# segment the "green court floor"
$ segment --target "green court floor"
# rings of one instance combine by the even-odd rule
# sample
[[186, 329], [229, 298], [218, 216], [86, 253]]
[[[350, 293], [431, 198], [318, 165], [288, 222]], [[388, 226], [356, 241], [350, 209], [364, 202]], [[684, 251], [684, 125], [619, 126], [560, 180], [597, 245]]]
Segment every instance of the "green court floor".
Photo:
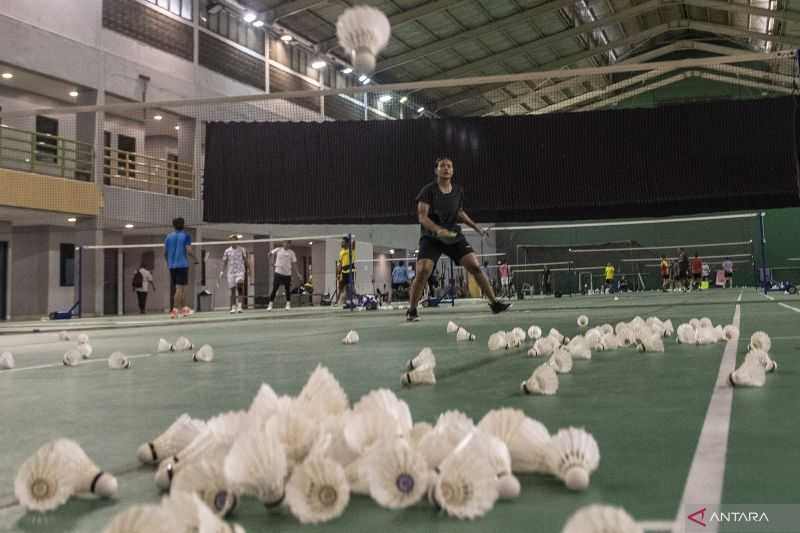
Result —
[[[389, 512], [363, 497], [354, 497], [343, 517], [313, 530], [362, 532], [383, 530], [455, 532], [559, 532], [570, 512], [593, 501], [621, 505], [651, 530], [667, 530], [676, 516], [726, 345], [687, 347], [668, 339], [666, 354], [643, 354], [630, 350], [595, 353], [592, 361], [578, 361], [572, 373], [563, 377], [556, 397], [533, 397], [521, 395], [518, 386], [541, 361], [525, 357], [525, 351], [491, 354], [485, 341], [494, 330], [535, 324], [573, 334], [576, 316], [584, 311], [594, 324], [655, 315], [676, 323], [704, 315], [723, 325], [732, 321], [740, 289], [686, 294], [653, 293], [622, 296], [618, 302], [606, 296], [550, 298], [516, 302], [511, 312], [494, 317], [483, 304], [465, 304], [424, 311], [420, 323], [405, 324], [401, 311], [353, 312], [314, 309], [285, 312], [253, 312], [232, 318], [220, 312], [200, 315], [175, 323], [161, 317], [70, 321], [69, 327], [88, 331], [98, 360], [116, 350], [137, 356], [130, 371], [110, 371], [103, 361], [66, 369], [58, 364], [69, 343], [59, 341], [55, 333], [63, 324], [37, 323], [0, 326], [0, 349], [14, 352], [18, 370], [0, 372], [2, 419], [0, 474], [0, 532], [96, 532], [128, 504], [157, 501], [160, 495], [152, 480], [153, 469], [136, 464], [136, 447], [154, 436], [184, 412], [206, 419], [222, 411], [246, 408], [262, 382], [268, 382], [279, 394], [296, 393], [319, 362], [334, 372], [353, 402], [373, 388], [388, 387], [408, 402], [415, 419], [433, 422], [441, 411], [458, 408], [478, 421], [488, 409], [507, 406], [520, 408], [553, 431], [570, 425], [586, 427], [597, 438], [603, 459], [588, 491], [576, 495], [548, 477], [522, 476], [523, 494], [514, 502], [500, 502], [485, 518], [468, 524], [440, 516], [425, 504], [403, 512]], [[750, 289], [744, 289], [741, 306], [742, 334], [737, 355], [740, 362], [751, 332], [762, 328], [774, 338], [772, 355], [781, 365], [762, 390], [735, 390], [722, 497], [725, 503], [797, 503], [794, 481], [800, 476], [800, 449], [795, 445], [800, 341], [800, 298], [774, 294], [772, 301]], [[58, 437], [76, 438], [100, 466], [119, 475], [120, 501], [104, 502], [90, 498], [74, 499], [54, 513], [26, 516], [13, 500], [13, 480], [20, 463], [42, 443]], [[402, 389], [399, 379], [404, 362], [427, 345], [437, 354], [437, 385]], [[268, 516], [256, 502], [244, 502], [232, 518], [251, 531], [298, 531], [305, 529], [290, 516]], [[212, 343], [218, 358], [211, 364], [192, 364], [190, 354], [152, 354], [159, 337], [172, 338], [186, 334], [195, 344]], [[447, 320], [456, 320], [478, 336], [478, 342], [458, 344], [444, 332]], [[361, 344], [344, 347], [339, 341], [350, 328], [360, 331]]]

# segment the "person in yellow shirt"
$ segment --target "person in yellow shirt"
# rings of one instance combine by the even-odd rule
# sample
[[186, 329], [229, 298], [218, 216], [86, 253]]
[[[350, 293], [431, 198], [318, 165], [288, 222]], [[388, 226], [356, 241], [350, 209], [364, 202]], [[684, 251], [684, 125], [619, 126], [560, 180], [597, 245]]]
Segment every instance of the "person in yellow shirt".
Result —
[[613, 287], [613, 282], [615, 274], [615, 267], [609, 262], [604, 269], [605, 288], [607, 293], [611, 292]]
[[347, 288], [352, 279], [353, 273], [353, 265], [356, 260], [355, 245], [354, 241], [351, 246], [349, 237], [343, 238], [339, 254], [339, 258], [337, 265], [338, 290], [339, 296], [337, 302], [341, 304], [347, 296]]

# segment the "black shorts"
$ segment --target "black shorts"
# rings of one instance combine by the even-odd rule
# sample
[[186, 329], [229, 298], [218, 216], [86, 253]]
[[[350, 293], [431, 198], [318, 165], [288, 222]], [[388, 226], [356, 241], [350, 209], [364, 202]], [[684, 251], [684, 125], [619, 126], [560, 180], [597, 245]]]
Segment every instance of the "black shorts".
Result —
[[431, 260], [434, 264], [437, 263], [443, 253], [458, 264], [463, 257], [474, 252], [472, 247], [462, 235], [460, 239], [451, 244], [446, 244], [433, 237], [424, 235], [420, 238], [419, 247], [418, 260], [425, 259]]
[[182, 268], [176, 268], [170, 269], [170, 275], [171, 283], [176, 286], [184, 286], [188, 285], [188, 267], [184, 267]]
[[693, 273], [693, 279], [696, 280], [700, 280], [702, 277], [702, 273], [696, 272], [697, 273]]
[[688, 268], [684, 269], [685, 268], [681, 268], [679, 272], [679, 278], [677, 279], [684, 280], [688, 278]]
[[351, 281], [352, 276], [352, 272], [342, 272], [340, 276], [340, 283], [348, 283], [348, 285]]
[[732, 278], [733, 274], [733, 272], [730, 272], [726, 271], [725, 274], [725, 278]]
[[671, 276], [667, 273], [662, 273], [662, 279], [664, 280], [668, 280], [670, 277]]

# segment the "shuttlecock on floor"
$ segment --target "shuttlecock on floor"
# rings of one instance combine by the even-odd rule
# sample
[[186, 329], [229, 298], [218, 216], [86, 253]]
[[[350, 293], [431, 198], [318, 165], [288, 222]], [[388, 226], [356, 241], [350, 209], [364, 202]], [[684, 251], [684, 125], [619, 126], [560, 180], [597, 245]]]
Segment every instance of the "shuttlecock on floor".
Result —
[[579, 315], [577, 318], [577, 324], [579, 328], [584, 328], [588, 327], [589, 323], [589, 319], [588, 316], [584, 315]]
[[286, 487], [286, 500], [293, 515], [303, 524], [315, 524], [327, 522], [341, 515], [349, 502], [350, 496], [350, 488], [344, 470], [337, 462], [321, 457], [312, 457], [294, 469]]
[[497, 351], [507, 349], [509, 346], [507, 335], [504, 331], [499, 331], [489, 336], [488, 342], [488, 347], [490, 351]]
[[76, 366], [82, 361], [83, 357], [80, 352], [76, 349], [70, 349], [63, 355], [62, 361], [64, 366]]
[[204, 362], [208, 363], [214, 360], [214, 350], [210, 345], [206, 344], [201, 347], [198, 351], [193, 354], [192, 359], [195, 362]]
[[764, 367], [766, 373], [770, 373], [776, 371], [778, 366], [777, 362], [770, 358], [769, 354], [763, 350], [753, 349], [746, 354], [745, 361], [749, 360], [748, 359], [756, 361]]
[[643, 533], [644, 531], [630, 515], [622, 508], [605, 505], [593, 504], [580, 508], [569, 518], [561, 533]]
[[116, 497], [118, 490], [117, 480], [111, 475], [100, 470], [91, 460], [76, 442], [68, 439], [58, 439], [44, 445], [23, 463], [18, 471], [15, 481], [15, 494], [19, 502], [28, 510], [44, 512], [53, 509], [65, 503], [70, 496], [90, 492], [102, 497], [111, 498]]
[[69, 341], [71, 338], [68, 332], [66, 331], [60, 331], [58, 335], [59, 340], [64, 341]]
[[487, 456], [478, 449], [469, 445], [470, 440], [475, 437], [472, 433], [465, 437], [439, 467], [439, 474], [435, 480], [432, 493], [435, 504], [442, 508], [448, 515], [461, 519], [474, 519], [484, 515], [491, 509], [499, 496], [496, 473]]
[[285, 479], [287, 475], [287, 465], [285, 448], [276, 435], [267, 433], [263, 427], [245, 432], [238, 437], [225, 458], [224, 466], [225, 480], [238, 491], [256, 498], [269, 508], [277, 507], [285, 498]]
[[582, 429], [570, 427], [559, 431], [552, 437], [546, 453], [550, 473], [561, 479], [570, 490], [581, 491], [588, 488], [591, 474], [599, 467], [600, 453], [597, 443], [591, 434]]
[[598, 328], [592, 328], [587, 331], [584, 336], [584, 340], [588, 347], [592, 350], [596, 350], [601, 349], [602, 340], [605, 335], [614, 335], [613, 328], [610, 333], [606, 333], [602, 330]]
[[175, 351], [173, 345], [172, 345], [166, 340], [162, 338], [160, 338], [157, 347], [157, 352], [160, 353]]
[[342, 343], [347, 345], [359, 343], [360, 338], [358, 333], [354, 330], [350, 330], [342, 340]]
[[151, 441], [143, 444], [137, 449], [137, 457], [140, 462], [146, 464], [154, 464], [163, 459], [176, 455], [193, 441], [206, 427], [205, 421], [193, 419], [187, 414], [183, 414], [174, 421], [166, 430]]
[[423, 367], [436, 367], [436, 361], [435, 356], [430, 347], [426, 347], [421, 350], [417, 356], [407, 362], [406, 365], [408, 371]]
[[343, 388], [327, 367], [318, 364], [303, 387], [297, 398], [298, 403], [311, 417], [320, 418], [330, 415], [338, 415], [345, 412], [349, 407], [349, 400]]
[[613, 301], [619, 301], [619, 296], [615, 295], [613, 299]]
[[80, 344], [77, 346], [77, 350], [81, 355], [83, 359], [89, 359], [93, 353], [93, 349], [91, 345], [86, 343], [84, 344]]
[[266, 424], [266, 431], [276, 434], [286, 450], [287, 464], [290, 471], [305, 460], [318, 436], [319, 432], [319, 424], [299, 410], [284, 410], [271, 417]]
[[739, 339], [740, 333], [739, 329], [735, 326], [730, 324], [724, 327], [723, 329], [726, 339], [730, 341], [735, 341]]
[[527, 338], [525, 330], [519, 327], [514, 327], [509, 333], [509, 335], [515, 338], [520, 344], [524, 342]]
[[489, 411], [478, 424], [479, 429], [498, 438], [504, 442], [508, 448], [510, 454], [513, 472], [520, 473], [541, 473], [548, 472], [546, 460], [546, 452], [551, 438], [546, 427], [538, 421], [526, 416], [520, 409], [502, 408]]
[[457, 332], [456, 337], [457, 342], [471, 341], [476, 341], [476, 335], [472, 334], [462, 327], [460, 327]]
[[15, 361], [12, 353], [8, 352], [3, 352], [0, 356], [0, 370], [13, 369], [15, 365]]
[[158, 505], [134, 505], [115, 515], [103, 532], [104, 533], [172, 533], [186, 530], [184, 524], [172, 510]]
[[89, 338], [87, 334], [83, 333], [77, 336], [77, 343], [80, 344], [86, 344], [89, 342]]
[[552, 395], [556, 394], [559, 384], [558, 376], [552, 366], [548, 364], [543, 364], [537, 368], [529, 378], [521, 383], [520, 388], [525, 394]]
[[451, 334], [455, 333], [459, 330], [459, 326], [454, 322], [453, 321], [449, 321], [446, 328], [446, 333]]
[[[207, 504], [203, 502], [197, 494], [178, 490], [172, 490], [169, 496], [162, 500], [161, 508], [169, 513], [180, 525], [174, 531], [221, 533], [245, 533], [244, 529], [236, 524], [228, 524], [218, 517]], [[126, 529], [125, 533], [132, 533]], [[136, 533], [138, 530], [131, 530]]]
[[114, 369], [128, 369], [131, 367], [131, 363], [127, 356], [126, 356], [121, 352], [113, 352], [110, 356], [108, 360], [108, 364], [109, 368]]
[[704, 328], [713, 328], [714, 326], [712, 321], [707, 317], [702, 317], [699, 321], [699, 327]]
[[750, 341], [750, 349], [755, 349], [762, 350], [766, 352], [769, 352], [771, 348], [771, 340], [768, 334], [762, 331], [757, 331], [752, 334]]
[[713, 344], [717, 342], [718, 338], [717, 334], [713, 328], [704, 328], [702, 327], [696, 330], [696, 344], [701, 345], [708, 345]]
[[676, 341], [680, 344], [696, 344], [697, 340], [697, 331], [689, 324], [680, 324], [677, 329], [677, 337]]
[[655, 353], [663, 353], [665, 350], [663, 341], [661, 336], [657, 335], [651, 335], [641, 339], [637, 346], [638, 351], [642, 352]]
[[429, 472], [428, 465], [423, 455], [412, 447], [407, 440], [399, 438], [386, 440], [371, 456], [367, 475], [370, 495], [381, 506], [392, 509], [399, 509], [408, 507], [415, 504], [425, 495], [429, 481]]
[[548, 363], [558, 374], [565, 374], [571, 372], [573, 365], [573, 360], [571, 354], [567, 350], [559, 348], [549, 357]]
[[604, 335], [601, 339], [600, 344], [598, 348], [600, 350], [608, 351], [612, 350], [616, 350], [623, 346], [623, 342], [615, 333]]
[[229, 485], [226, 481], [224, 473], [225, 448], [219, 447], [210, 451], [197, 460], [191, 462], [180, 469], [176, 474], [170, 486], [170, 492], [179, 491], [194, 493], [205, 503], [214, 514], [220, 517], [224, 517], [231, 513], [238, 505], [238, 494]]
[[357, 73], [368, 74], [374, 72], [376, 61], [376, 57], [388, 43], [391, 35], [391, 24], [385, 14], [377, 8], [364, 5], [348, 8], [338, 17], [336, 24], [336, 34], [339, 43], [351, 57], [353, 66]]
[[425, 458], [430, 469], [437, 468], [465, 436], [475, 429], [474, 423], [470, 418], [460, 411], [451, 410], [443, 413], [439, 416], [433, 430], [427, 433], [419, 442], [418, 448]]
[[729, 375], [729, 381], [732, 386], [736, 387], [740, 386], [761, 387], [766, 383], [766, 371], [761, 362], [754, 358], [746, 359], [742, 365]]
[[552, 354], [558, 345], [552, 337], [541, 337], [535, 341], [534, 345], [528, 352], [528, 356], [533, 357], [547, 357]]
[[669, 319], [663, 323], [664, 327], [664, 336], [669, 337], [673, 336], [674, 332], [674, 328], [671, 320]]
[[401, 383], [406, 386], [421, 384], [436, 384], [435, 372], [435, 368], [431, 366], [422, 366], [401, 375]]
[[590, 360], [592, 356], [591, 350], [582, 337], [574, 337], [566, 347], [566, 348], [574, 359]]
[[535, 325], [533, 325], [529, 327], [527, 334], [530, 339], [535, 340], [541, 338], [542, 334], [542, 330], [539, 326]]
[[184, 351], [189, 351], [194, 349], [194, 344], [186, 337], [179, 337], [173, 346], [175, 351], [181, 352]]
[[564, 336], [559, 330], [555, 328], [551, 328], [548, 333], [548, 337], [550, 337], [555, 340], [556, 344], [561, 344], [563, 343], [565, 338]]

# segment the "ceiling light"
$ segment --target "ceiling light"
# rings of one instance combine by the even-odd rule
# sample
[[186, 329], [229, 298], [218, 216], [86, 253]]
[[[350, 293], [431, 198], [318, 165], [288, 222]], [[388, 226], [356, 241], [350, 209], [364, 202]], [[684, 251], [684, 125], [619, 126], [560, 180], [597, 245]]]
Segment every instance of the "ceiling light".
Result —
[[255, 20], [257, 21], [253, 22], [253, 26], [256, 28], [260, 28], [264, 26], [264, 21], [260, 20]]
[[395, 250], [394, 249], [390, 249], [389, 252], [391, 255], [395, 254]]
[[159, 121], [163, 119], [163, 116], [161, 115], [155, 115], [153, 118], [154, 120]]
[[366, 75], [362, 74], [358, 77], [358, 81], [363, 83], [364, 82], [369, 79]]
[[325, 60], [321, 59], [316, 59], [311, 63], [311, 67], [317, 70], [319, 70], [325, 68], [327, 64]]
[[370, 83], [371, 81], [371, 80], [368, 76], [362, 83], [362, 84], [366, 85]]
[[69, 96], [74, 98], [79, 96], [79, 92], [75, 90], [71, 91], [70, 90]]
[[123, 226], [127, 229], [132, 229], [134, 228], [134, 224], [128, 223]]
[[76, 217], [69, 217], [68, 219], [67, 217], [67, 222], [72, 223], [78, 222]]
[[418, 254], [419, 252], [419, 251], [417, 248], [414, 252], [414, 254]]
[[342, 71], [343, 74], [348, 75], [346, 74], [350, 74], [354, 71], [353, 70], [351, 67], [347, 67], [342, 70]]
[[379, 97], [379, 102], [383, 103], [387, 103], [392, 100], [392, 96], [390, 95], [383, 95]]
[[208, 22], [207, 21], [207, 18], [205, 17], [201, 17], [201, 21], [204, 23]]
[[425, 109], [424, 107], [419, 107], [417, 110], [417, 112], [421, 114], [422, 113], [426, 110]]
[[0, 124], [0, 127], [4, 128], [8, 128], [9, 126], [6, 124]]
[[178, 125], [177, 125], [173, 128], [176, 130], [180, 130], [180, 126]]
[[14, 77], [12, 73], [8, 72], [5, 72], [0, 75], [3, 79], [11, 79]]
[[408, 97], [406, 96], [404, 96], [400, 98], [400, 103], [406, 103], [408, 101]]
[[313, 245], [313, 241], [309, 241], [309, 246]]
[[250, 11], [246, 12], [243, 18], [243, 19], [246, 23], [250, 23], [254, 22], [257, 18], [257, 16], [254, 12]]
[[241, 234], [237, 234], [236, 237], [237, 240], [240, 240], [244, 238], [245, 237]]
[[293, 39], [292, 35], [288, 34], [283, 34], [280, 38], [280, 40], [286, 43], [288, 43], [292, 41]]

